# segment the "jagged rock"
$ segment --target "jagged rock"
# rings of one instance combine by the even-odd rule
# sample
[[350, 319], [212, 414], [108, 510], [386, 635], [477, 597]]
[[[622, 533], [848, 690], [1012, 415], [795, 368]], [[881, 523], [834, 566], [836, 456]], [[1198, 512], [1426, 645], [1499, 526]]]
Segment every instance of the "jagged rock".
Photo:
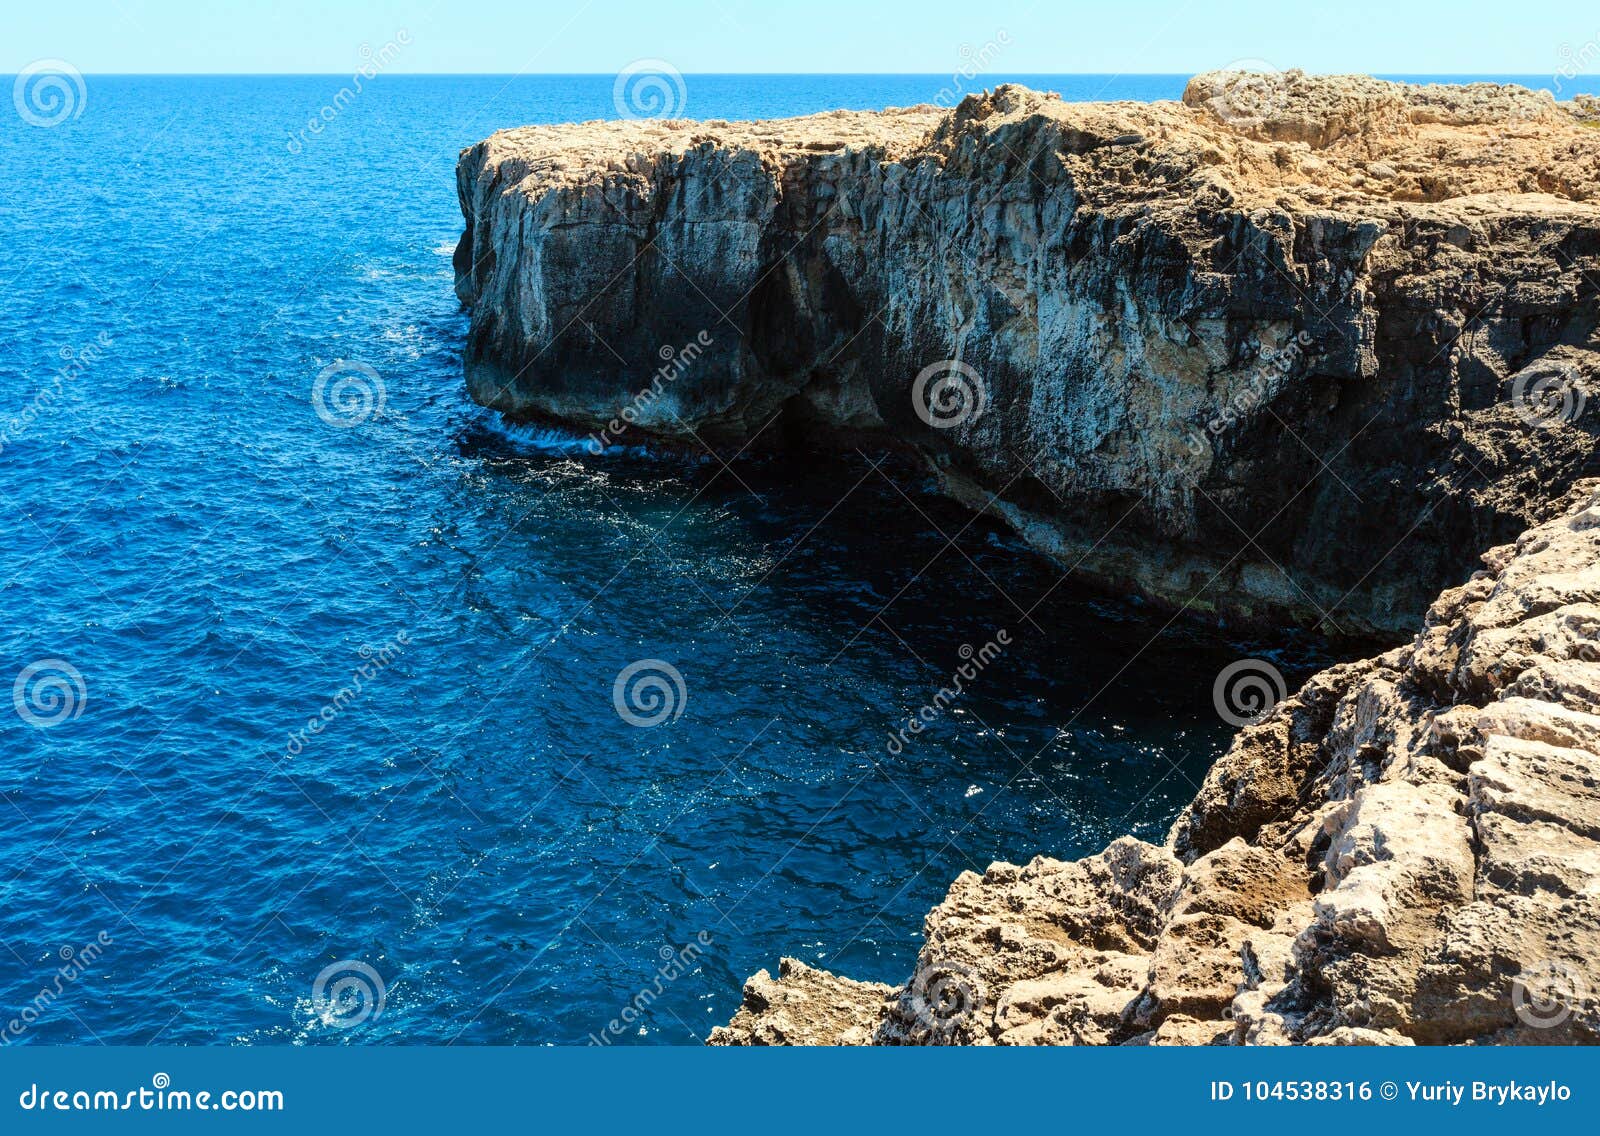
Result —
[[1462, 579], [1471, 554], [1542, 520], [1575, 479], [1600, 474], [1600, 352], [1600, 134], [1547, 94], [1504, 85], [1423, 86], [1295, 73], [1196, 77], [1181, 103], [1076, 104], [1007, 84], [944, 113], [928, 107], [753, 123], [615, 122], [506, 130], [462, 153], [457, 179], [466, 228], [456, 259], [458, 293], [473, 309], [466, 363], [471, 394], [513, 416], [556, 419], [610, 440], [651, 438], [690, 446], [872, 443], [920, 454], [950, 494], [1001, 519], [1085, 580], [1240, 619], [1300, 621], [1334, 631], [1405, 634], [1438, 591]]
[[[1161, 849], [1126, 837], [1076, 864], [1042, 859], [965, 874], [928, 918], [917, 970], [873, 1035], [877, 1042], [1208, 1044], [1600, 1043], [1600, 717], [1595, 712], [1597, 630], [1589, 598], [1600, 563], [1600, 481], [1576, 486], [1562, 515], [1485, 556], [1486, 573], [1440, 597], [1411, 646], [1318, 675], [1260, 724], [1241, 730]], [[950, 1030], [916, 1029], [913, 990], [953, 961], [981, 992]], [[761, 1040], [766, 1016], [747, 1001], [734, 1025], [712, 1039], [722, 1045]]]
[[895, 992], [889, 985], [845, 979], [787, 957], [780, 960], [777, 980], [763, 969], [746, 981], [742, 1007], [728, 1026], [713, 1029], [709, 1044], [774, 1045], [869, 1045], [887, 1010], [888, 998]]

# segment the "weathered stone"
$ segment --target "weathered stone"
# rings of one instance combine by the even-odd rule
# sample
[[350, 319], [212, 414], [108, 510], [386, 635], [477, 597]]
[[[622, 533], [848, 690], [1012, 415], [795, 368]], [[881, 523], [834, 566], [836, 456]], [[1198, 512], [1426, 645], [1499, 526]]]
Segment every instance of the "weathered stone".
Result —
[[763, 969], [745, 983], [743, 1005], [729, 1025], [714, 1029], [709, 1044], [776, 1045], [868, 1045], [887, 1011], [888, 1001], [895, 991], [885, 984], [860, 982], [832, 975], [791, 958], [782, 958], [777, 980]]
[[[929, 107], [754, 123], [616, 122], [506, 130], [462, 153], [457, 180], [467, 229], [457, 253], [458, 292], [474, 309], [465, 365], [473, 397], [517, 417], [555, 419], [587, 431], [688, 445], [873, 444], [920, 454], [949, 494], [1004, 521], [1083, 579], [1243, 620], [1293, 620], [1342, 632], [1406, 633], [1436, 593], [1463, 578], [1475, 550], [1511, 540], [1580, 477], [1600, 474], [1596, 283], [1600, 270], [1600, 135], [1544, 93], [1503, 85], [1425, 86], [1290, 74], [1199, 76], [1179, 103], [1075, 104], [1008, 84], [943, 113]], [[1538, 423], [1528, 391], [1567, 392], [1573, 413]]]

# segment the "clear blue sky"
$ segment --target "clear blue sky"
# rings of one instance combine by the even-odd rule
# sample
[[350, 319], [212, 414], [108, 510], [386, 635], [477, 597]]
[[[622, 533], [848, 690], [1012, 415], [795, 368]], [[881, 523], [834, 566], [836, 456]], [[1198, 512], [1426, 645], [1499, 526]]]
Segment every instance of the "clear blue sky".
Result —
[[992, 70], [1009, 73], [1192, 72], [1249, 60], [1316, 71], [1551, 74], [1600, 37], [1600, 8], [1575, 2], [1361, 0], [1301, 6], [1286, 0], [840, 0], [598, 0], [543, 3], [533, 0], [288, 0], [242, 4], [221, 0], [0, 0], [0, 72], [11, 73], [40, 58], [61, 58], [83, 72], [349, 72], [361, 63], [361, 44], [378, 48], [404, 29], [411, 38], [389, 72], [615, 72], [633, 60], [658, 57], [684, 72], [950, 72], [962, 65], [961, 46], [978, 49], [1004, 31], [1009, 38]]

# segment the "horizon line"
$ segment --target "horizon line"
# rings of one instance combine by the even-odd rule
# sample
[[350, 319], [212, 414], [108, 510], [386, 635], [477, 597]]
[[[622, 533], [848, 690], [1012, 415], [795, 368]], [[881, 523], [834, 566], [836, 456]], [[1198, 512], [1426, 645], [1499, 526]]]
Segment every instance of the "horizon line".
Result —
[[[239, 71], [215, 72], [162, 71], [82, 71], [82, 76], [160, 78], [234, 78], [347, 77], [347, 71]], [[680, 71], [683, 77], [804, 77], [819, 78], [842, 77], [949, 77], [951, 71]], [[1540, 71], [1391, 71], [1355, 69], [1342, 71], [1305, 71], [1315, 76], [1362, 75], [1377, 78], [1400, 76], [1423, 78], [1488, 78], [1507, 77], [1555, 80], [1561, 76]], [[434, 72], [384, 72], [386, 78], [484, 77], [492, 78], [616, 78], [617, 71], [547, 72], [438, 71]], [[1002, 80], [1008, 75], [1110, 78], [1155, 78], [1190, 77], [1226, 69], [1211, 68], [1198, 70], [1162, 71], [993, 71], [988, 76]], [[15, 77], [22, 72], [0, 70], [0, 76]]]

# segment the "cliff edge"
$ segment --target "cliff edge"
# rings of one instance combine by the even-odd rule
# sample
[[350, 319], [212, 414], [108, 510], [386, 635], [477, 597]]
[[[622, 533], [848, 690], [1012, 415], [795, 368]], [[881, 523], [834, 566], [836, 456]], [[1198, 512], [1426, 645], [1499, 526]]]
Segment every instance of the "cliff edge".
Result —
[[773, 122], [603, 122], [506, 130], [462, 152], [457, 181], [466, 228], [456, 255], [457, 291], [473, 312], [465, 367], [472, 396], [517, 418], [556, 420], [594, 434], [596, 446], [651, 439], [705, 447], [802, 444], [897, 446], [923, 457], [949, 493], [998, 517], [1087, 580], [1231, 619], [1306, 623], [1332, 633], [1404, 635], [1440, 589], [1465, 577], [1473, 554], [1542, 521], [1575, 480], [1599, 474], [1600, 400], [1587, 397], [1600, 371], [1600, 133], [1592, 109], [1509, 85], [1423, 86], [1292, 73], [1199, 76], [1179, 103], [1077, 103], [1010, 85], [955, 107], [833, 113]]

